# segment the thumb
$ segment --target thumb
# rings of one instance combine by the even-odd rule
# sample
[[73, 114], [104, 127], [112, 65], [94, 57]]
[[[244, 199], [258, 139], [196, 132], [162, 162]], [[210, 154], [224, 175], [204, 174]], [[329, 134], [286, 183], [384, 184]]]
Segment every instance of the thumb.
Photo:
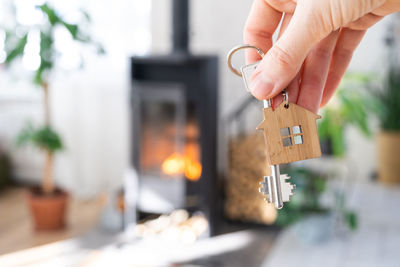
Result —
[[320, 26], [316, 23], [312, 24], [314, 19], [306, 16], [299, 20], [299, 13], [295, 13], [286, 30], [272, 48], [266, 54], [257, 68], [252, 78], [250, 86], [251, 93], [258, 99], [269, 99], [279, 94], [282, 90], [286, 88], [296, 75], [300, 69], [302, 64], [308, 53], [315, 44], [322, 39], [324, 34]]

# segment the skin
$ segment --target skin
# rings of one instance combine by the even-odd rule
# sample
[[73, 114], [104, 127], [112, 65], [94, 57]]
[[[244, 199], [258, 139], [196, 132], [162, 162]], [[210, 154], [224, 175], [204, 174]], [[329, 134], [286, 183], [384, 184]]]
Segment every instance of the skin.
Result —
[[[385, 16], [400, 10], [400, 0], [254, 0], [244, 31], [244, 42], [258, 47], [266, 53], [254, 74], [250, 85], [251, 93], [260, 100], [273, 98], [275, 108], [282, 100], [281, 91], [286, 88], [289, 95], [290, 101], [302, 106], [315, 113], [328, 102], [336, 90], [351, 60], [353, 53], [363, 38], [367, 29], [379, 21]], [[261, 59], [255, 50], [246, 50], [246, 62], [251, 63]], [[282, 23], [277, 42], [273, 44], [272, 37], [282, 18]]]

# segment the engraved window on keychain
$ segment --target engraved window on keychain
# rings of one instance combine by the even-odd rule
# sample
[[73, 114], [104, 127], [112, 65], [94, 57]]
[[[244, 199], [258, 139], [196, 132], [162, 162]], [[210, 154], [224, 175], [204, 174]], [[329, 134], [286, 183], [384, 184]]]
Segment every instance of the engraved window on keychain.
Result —
[[280, 132], [281, 132], [283, 146], [287, 147], [288, 146], [303, 144], [303, 135], [300, 124], [296, 126], [281, 128]]

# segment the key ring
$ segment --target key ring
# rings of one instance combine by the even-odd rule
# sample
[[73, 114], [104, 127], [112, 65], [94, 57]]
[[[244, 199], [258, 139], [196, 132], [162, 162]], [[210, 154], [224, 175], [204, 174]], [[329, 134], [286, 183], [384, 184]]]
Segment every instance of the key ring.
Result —
[[286, 102], [284, 105], [284, 106], [287, 110], [289, 107], [289, 98], [288, 94], [286, 90], [284, 90], [282, 91], [283, 97], [283, 101], [287, 101]]
[[[244, 78], [244, 81], [247, 89], [249, 90], [247, 83], [247, 81], [243, 74], [246, 75], [234, 67], [233, 68], [232, 62], [232, 58], [235, 53], [240, 50], [245, 49], [251, 48], [252, 49], [256, 49], [259, 55], [260, 55], [262, 59], [265, 55], [263, 51], [255, 46], [247, 44], [242, 44], [244, 45], [239, 45], [231, 49], [228, 54], [227, 59], [227, 64], [230, 70], [236, 75]], [[286, 90], [282, 90], [283, 97], [283, 101], [286, 102], [284, 106], [287, 110], [289, 107], [289, 98], [288, 94]], [[264, 103], [264, 108], [268, 108], [272, 106], [272, 99], [267, 99], [263, 101]], [[253, 64], [251, 64], [247, 66], [251, 66]], [[240, 69], [243, 70], [243, 67]]]
[[264, 56], [264, 52], [260, 49], [252, 45], [246, 44], [242, 45], [240, 45], [235, 47], [229, 51], [227, 59], [227, 63], [230, 70], [235, 74], [240, 77], [242, 77], [242, 73], [237, 69], [234, 67], [233, 66], [231, 61], [234, 54], [235, 53], [240, 50], [249, 48], [256, 49], [259, 55], [263, 58]]

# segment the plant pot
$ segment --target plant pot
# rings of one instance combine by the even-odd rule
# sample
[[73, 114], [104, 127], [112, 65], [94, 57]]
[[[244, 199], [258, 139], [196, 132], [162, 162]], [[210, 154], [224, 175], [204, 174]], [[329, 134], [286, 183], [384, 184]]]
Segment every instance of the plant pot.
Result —
[[28, 196], [28, 202], [35, 230], [53, 230], [60, 229], [65, 227], [65, 218], [67, 203], [69, 197], [67, 193], [58, 189], [54, 193], [50, 195], [46, 195], [38, 188], [34, 188], [29, 191]]
[[400, 183], [400, 153], [399, 155], [400, 147], [400, 132], [380, 132], [378, 136], [378, 180], [383, 183], [388, 184], [395, 184]]

